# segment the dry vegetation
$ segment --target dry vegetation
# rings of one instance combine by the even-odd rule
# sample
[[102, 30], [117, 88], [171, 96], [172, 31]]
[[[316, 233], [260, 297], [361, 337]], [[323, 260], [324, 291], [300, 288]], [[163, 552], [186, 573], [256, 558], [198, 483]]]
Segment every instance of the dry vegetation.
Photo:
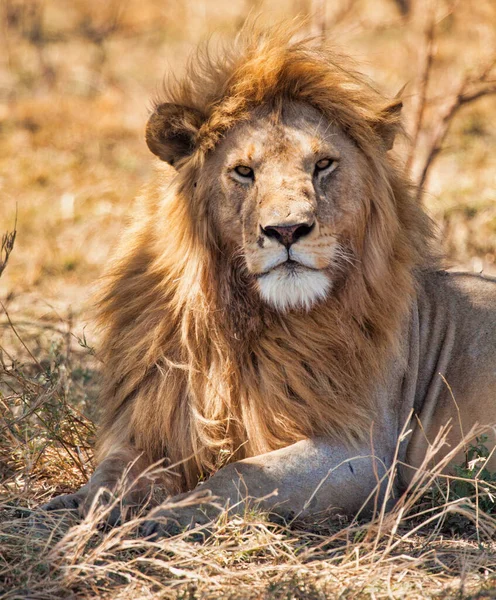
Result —
[[[261, 13], [263, 22], [301, 13], [314, 14], [307, 27], [347, 49], [382, 90], [394, 96], [406, 83], [404, 112], [410, 140], [397, 147], [416, 184], [422, 183], [426, 205], [439, 224], [448, 259], [471, 270], [496, 271], [496, 70], [496, 8], [493, 1], [359, 0], [336, 1], [180, 0], [0, 0], [0, 235], [4, 233], [0, 263], [0, 597], [13, 598], [329, 598], [496, 598], [496, 555], [493, 512], [495, 476], [483, 470], [484, 439], [471, 451], [472, 469], [462, 467], [450, 482], [440, 476], [433, 457], [411, 490], [388, 515], [379, 510], [371, 524], [336, 519], [317, 524], [275, 524], [256, 513], [230, 522], [221, 517], [205, 544], [180, 536], [155, 544], [139, 537], [139, 518], [109, 532], [98, 527], [98, 514], [92, 514], [82, 523], [61, 522], [53, 529], [44, 528], [33, 518], [32, 509], [53, 494], [71, 490], [85, 481], [91, 467], [99, 362], [92, 348], [97, 335], [85, 326], [85, 301], [121, 230], [133, 198], [150, 173], [152, 162], [142, 136], [148, 108], [164, 74], [180, 68], [190, 48], [210, 31], [235, 31], [249, 12]], [[466, 476], [477, 480], [476, 488], [466, 483]]]

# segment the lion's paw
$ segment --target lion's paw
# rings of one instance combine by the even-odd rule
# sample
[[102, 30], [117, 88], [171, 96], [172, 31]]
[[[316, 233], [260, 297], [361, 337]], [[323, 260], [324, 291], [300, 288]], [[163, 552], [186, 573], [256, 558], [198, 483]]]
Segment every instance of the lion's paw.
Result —
[[[75, 493], [58, 496], [38, 508], [36, 512], [39, 519], [49, 515], [57, 516], [67, 514], [84, 518], [89, 513], [94, 497], [81, 493]], [[115, 504], [113, 496], [109, 493], [102, 493], [98, 495], [97, 506], [104, 508], [97, 517], [101, 528], [115, 527], [121, 524], [125, 519], [127, 515], [134, 507], [122, 502]]]
[[141, 529], [141, 532], [143, 536], [153, 541], [165, 537], [172, 537], [185, 534], [185, 539], [191, 541], [204, 542], [212, 533], [213, 524], [217, 519], [222, 511], [217, 507], [210, 504], [203, 504], [190, 507], [176, 507], [173, 509], [161, 509], [153, 513], [151, 518], [145, 521]]
[[63, 510], [79, 511], [85, 499], [83, 495], [75, 493], [71, 494], [61, 495], [51, 499], [50, 501], [42, 505], [38, 509], [38, 511], [45, 512], [49, 512]]
[[80, 508], [85, 498], [78, 494], [66, 494], [54, 498], [34, 510], [29, 516], [29, 522], [34, 531], [39, 533], [52, 531], [60, 526], [74, 524], [81, 516]]

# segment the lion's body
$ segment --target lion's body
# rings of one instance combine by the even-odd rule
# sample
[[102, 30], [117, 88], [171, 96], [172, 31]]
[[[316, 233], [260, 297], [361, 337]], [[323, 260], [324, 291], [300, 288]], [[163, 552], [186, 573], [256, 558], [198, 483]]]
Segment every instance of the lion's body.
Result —
[[101, 485], [112, 487], [128, 461], [140, 456], [133, 473], [165, 457], [175, 467], [161, 480], [167, 494], [192, 491], [201, 477], [215, 475], [202, 487], [232, 502], [238, 493], [241, 475], [251, 496], [269, 496], [277, 487], [284, 510], [309, 512], [334, 507], [356, 512], [376, 485], [377, 468], [371, 468], [370, 454], [380, 458], [383, 470], [391, 466], [401, 432], [413, 412], [413, 434], [399, 445], [400, 458], [418, 467], [425, 456], [426, 444], [450, 418], [454, 420], [453, 443], [459, 435], [459, 421], [467, 432], [475, 422], [496, 425], [496, 282], [436, 272], [430, 221], [411, 195], [408, 184], [387, 152], [398, 126], [397, 101], [382, 109], [383, 100], [347, 69], [336, 55], [291, 42], [284, 29], [269, 37], [255, 37], [217, 63], [207, 62], [169, 95], [172, 102], [158, 106], [148, 125], [147, 140], [153, 152], [176, 168], [162, 165], [144, 192], [99, 301], [100, 321], [105, 330], [101, 353], [105, 365], [101, 397], [103, 418], [98, 448], [99, 469], [78, 497], [87, 500]]
[[[108, 370], [105, 379], [102, 431], [106, 434], [100, 439], [99, 456], [104, 459], [116, 444], [112, 428], [117, 427], [116, 438], [134, 439], [137, 446], [154, 462], [165, 456], [173, 463], [186, 461], [177, 469], [185, 474], [179, 492], [194, 485], [199, 476], [213, 473], [228, 455], [232, 460], [263, 453], [315, 435], [334, 434], [347, 441], [367, 437], [371, 416], [375, 411], [370, 384], [394, 355], [399, 340], [389, 336], [391, 329], [401, 331], [401, 318], [407, 310], [414, 284], [410, 278], [404, 282], [404, 299], [398, 298], [398, 288], [383, 288], [379, 315], [369, 315], [377, 329], [374, 337], [364, 336], [362, 326], [352, 313], [346, 321], [339, 306], [323, 305], [310, 312], [280, 314], [259, 303], [253, 307], [244, 305], [243, 290], [237, 290], [235, 299], [229, 286], [238, 284], [235, 274], [226, 272], [225, 292], [218, 295], [209, 263], [210, 258], [202, 249], [192, 257], [188, 252], [171, 234], [174, 229], [184, 235], [185, 223], [177, 224], [183, 210], [172, 187], [171, 195], [145, 211], [146, 217], [125, 237], [124, 255], [107, 288], [102, 324], [116, 328], [107, 330], [108, 345], [104, 346], [102, 356]], [[190, 307], [174, 306], [175, 296], [169, 296], [173, 282], [181, 283], [185, 270], [192, 270], [182, 291]], [[170, 243], [170, 266], [152, 254], [155, 245], [162, 253]], [[123, 424], [115, 418], [120, 411], [130, 411]], [[168, 232], [166, 240], [160, 236], [163, 230]]]
[[[426, 275], [412, 305], [412, 316], [414, 332], [410, 345], [409, 371], [414, 374], [415, 390], [412, 407], [424, 426], [416, 428], [409, 443], [407, 459], [412, 466], [418, 467], [424, 458], [428, 440], [432, 443], [440, 428], [451, 421], [452, 427], [448, 440], [452, 449], [476, 424], [493, 427], [496, 422], [496, 280], [471, 274], [438, 272]], [[494, 447], [495, 439], [494, 430], [489, 430], [489, 448]], [[460, 455], [453, 460], [457, 464], [462, 464], [464, 457]], [[494, 469], [496, 458], [493, 454], [489, 466]]]

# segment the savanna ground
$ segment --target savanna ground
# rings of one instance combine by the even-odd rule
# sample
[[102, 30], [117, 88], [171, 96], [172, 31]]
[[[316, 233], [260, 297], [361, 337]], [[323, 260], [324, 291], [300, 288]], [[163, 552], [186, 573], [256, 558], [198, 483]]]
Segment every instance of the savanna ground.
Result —
[[[460, 465], [453, 479], [442, 478], [434, 455], [411, 489], [387, 516], [379, 509], [373, 522], [350, 522], [340, 518], [312, 524], [273, 524], [263, 515], [252, 513], [232, 521], [220, 519], [206, 543], [196, 543], [182, 535], [154, 544], [138, 536], [139, 518], [109, 532], [98, 527], [98, 515], [92, 514], [82, 523], [63, 521], [50, 530], [36, 525], [31, 510], [53, 495], [73, 490], [84, 482], [91, 471], [98, 376], [97, 334], [87, 325], [91, 292], [124, 225], [134, 196], [150, 175], [153, 162], [144, 142], [143, 131], [149, 108], [165, 74], [180, 69], [190, 49], [209, 32], [235, 32], [249, 13], [261, 14], [260, 21], [268, 23], [299, 14], [313, 14], [306, 26], [350, 52], [383, 92], [394, 95], [403, 87], [405, 124], [410, 137], [396, 147], [415, 183], [424, 182], [423, 202], [436, 221], [449, 263], [474, 271], [496, 272], [496, 7], [493, 1], [425, 1], [363, 0], [327, 1], [187, 0], [0, 0], [0, 233], [17, 230], [14, 246], [0, 281], [0, 597], [5, 598], [334, 598], [496, 598], [496, 555], [493, 493], [496, 477], [483, 469], [484, 440], [467, 452], [471, 465]], [[13, 236], [6, 238], [1, 258], [5, 260]]]

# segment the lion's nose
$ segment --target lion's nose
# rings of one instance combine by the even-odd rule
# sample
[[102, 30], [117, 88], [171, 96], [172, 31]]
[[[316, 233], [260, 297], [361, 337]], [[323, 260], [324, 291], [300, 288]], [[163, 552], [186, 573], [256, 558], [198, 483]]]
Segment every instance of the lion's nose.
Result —
[[282, 244], [288, 249], [293, 244], [299, 239], [309, 234], [313, 229], [315, 224], [314, 223], [310, 225], [306, 224], [299, 224], [287, 226], [270, 226], [262, 227], [262, 231], [268, 238], [274, 238]]

